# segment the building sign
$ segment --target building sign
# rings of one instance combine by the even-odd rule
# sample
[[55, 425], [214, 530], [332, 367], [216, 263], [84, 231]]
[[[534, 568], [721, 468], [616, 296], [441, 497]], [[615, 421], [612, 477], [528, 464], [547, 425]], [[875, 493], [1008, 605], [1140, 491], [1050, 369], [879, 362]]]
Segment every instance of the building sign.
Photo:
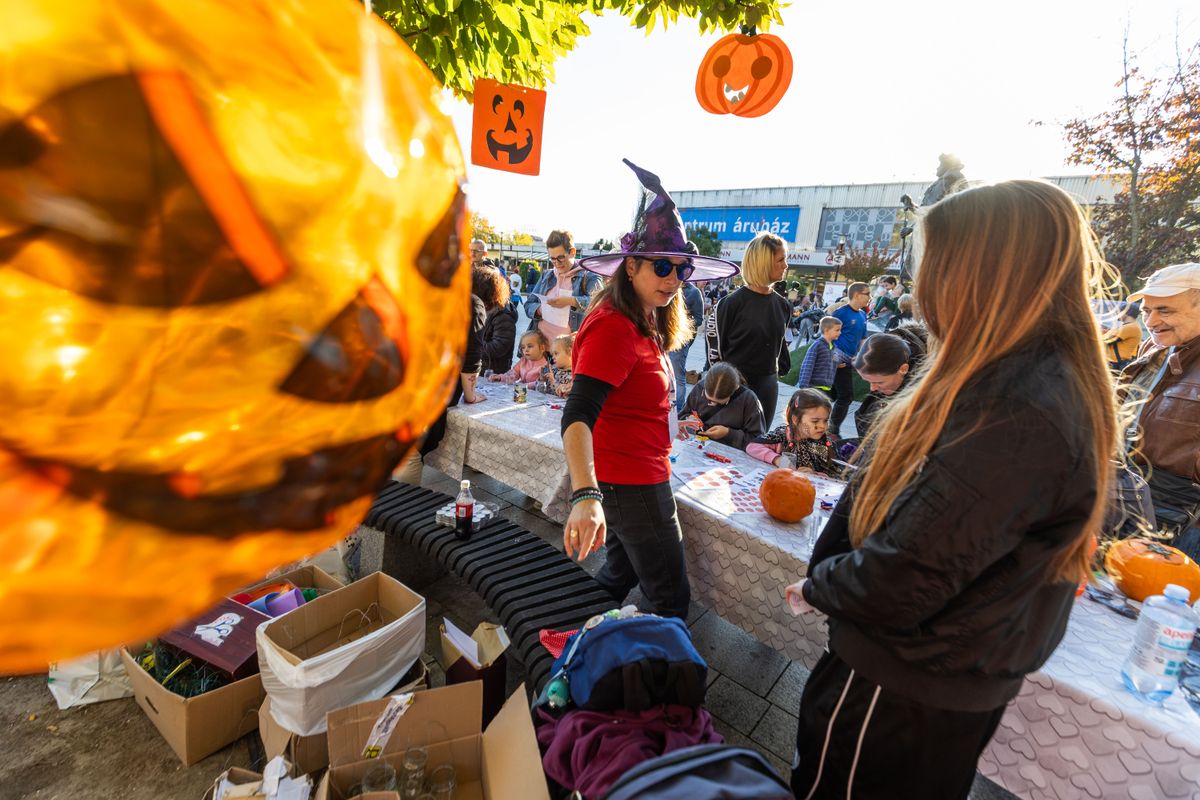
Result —
[[[833, 252], [828, 250], [814, 251], [789, 250], [787, 256], [787, 262], [789, 266], [804, 266], [833, 268], [835, 262]], [[744, 256], [745, 250], [744, 246], [723, 247], [719, 257], [740, 263]]]
[[722, 242], [747, 242], [763, 231], [774, 233], [790, 243], [796, 240], [800, 211], [799, 207], [754, 207], [750, 208], [709, 208], [679, 209], [685, 228], [707, 228]]

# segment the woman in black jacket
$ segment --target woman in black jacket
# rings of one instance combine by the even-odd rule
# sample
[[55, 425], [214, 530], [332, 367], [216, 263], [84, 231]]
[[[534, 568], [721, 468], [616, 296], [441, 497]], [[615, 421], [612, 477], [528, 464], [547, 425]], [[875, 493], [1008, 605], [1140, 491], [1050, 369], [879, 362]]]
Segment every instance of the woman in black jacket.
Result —
[[1082, 211], [1063, 190], [1042, 181], [1018, 180], [962, 191], [932, 206], [919, 225], [924, 249], [915, 291], [934, 343], [922, 379], [890, 401], [867, 436], [865, 467], [844, 495], [816, 545], [806, 579], [788, 588], [787, 599], [794, 613], [820, 610], [829, 616], [830, 650], [815, 666], [801, 699], [797, 740], [800, 760], [791, 782], [797, 798], [967, 798], [977, 761], [1027, 674], [1041, 667], [1063, 636], [1078, 584], [1088, 569], [1091, 548], [1103, 517], [1117, 441], [1116, 415], [1100, 339], [1089, 307], [1089, 287], [1099, 289], [1102, 262]]
[[744, 379], [738, 370], [725, 362], [718, 362], [709, 369], [704, 378], [693, 387], [680, 413], [680, 437], [685, 438], [691, 433], [698, 433], [728, 446], [744, 450], [748, 442], [763, 434], [765, 427], [762, 409], [756, 395], [746, 387]]
[[472, 293], [482, 301], [486, 312], [486, 316], [481, 335], [481, 368], [498, 374], [506, 372], [512, 367], [516, 338], [517, 313], [510, 303], [511, 286], [497, 268], [480, 264], [472, 269]]

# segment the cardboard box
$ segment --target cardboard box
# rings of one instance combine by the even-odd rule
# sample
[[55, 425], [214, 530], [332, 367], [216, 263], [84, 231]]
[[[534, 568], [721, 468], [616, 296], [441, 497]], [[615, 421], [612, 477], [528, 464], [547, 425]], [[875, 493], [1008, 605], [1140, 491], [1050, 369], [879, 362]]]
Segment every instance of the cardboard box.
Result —
[[257, 782], [262, 780], [262, 774], [238, 767], [233, 767], [224, 772], [215, 779], [213, 786], [208, 789], [202, 800], [214, 800], [216, 792], [222, 781], [227, 780], [232, 784], [238, 786]]
[[190, 766], [257, 728], [258, 720], [257, 711], [265, 696], [260, 676], [254, 675], [192, 698], [181, 697], [162, 686], [140, 666], [128, 650], [122, 648], [121, 655], [137, 702], [185, 766]]
[[[500, 710], [505, 701], [507, 666], [506, 650], [511, 642], [502, 626], [485, 622], [479, 624], [469, 638], [475, 642], [478, 666], [472, 663], [470, 658], [465, 657], [459, 647], [447, 633], [446, 624], [439, 625], [443, 666], [447, 685], [470, 682], [476, 680], [482, 681], [484, 695], [483, 726], [487, 726]], [[455, 630], [456, 635], [463, 632]]]
[[[270, 712], [271, 698], [267, 696], [258, 712], [259, 730], [267, 760], [281, 755], [294, 765], [296, 774], [307, 774], [324, 768], [329, 765], [327, 737], [326, 733], [303, 736], [291, 732], [275, 721]], [[423, 661], [419, 658], [401, 682], [389, 695], [422, 690], [427, 687], [427, 671]]]
[[[399, 771], [408, 739], [422, 739], [432, 731], [435, 738], [426, 745], [431, 766], [451, 762], [456, 770], [456, 800], [550, 800], [524, 687], [518, 687], [486, 730], [481, 726], [483, 695], [481, 682], [473, 682], [415, 693], [413, 703], [404, 715], [380, 755]], [[319, 784], [314, 800], [344, 800], [351, 789], [377, 761], [361, 759], [361, 754], [378, 716], [388, 706], [385, 699], [344, 708], [328, 715], [329, 754], [331, 767]]]
[[344, 584], [318, 566], [310, 565], [301, 567], [255, 583], [242, 589], [237, 594], [243, 592], [252, 592], [256, 589], [284, 581], [288, 581], [298, 588], [314, 588], [328, 592], [343, 588]]
[[272, 717], [284, 727], [306, 736], [324, 731], [326, 713], [351, 704], [384, 696], [422, 654], [425, 646], [425, 599], [382, 572], [373, 574], [319, 598], [263, 625], [257, 632], [259, 660], [264, 687], [272, 697]]

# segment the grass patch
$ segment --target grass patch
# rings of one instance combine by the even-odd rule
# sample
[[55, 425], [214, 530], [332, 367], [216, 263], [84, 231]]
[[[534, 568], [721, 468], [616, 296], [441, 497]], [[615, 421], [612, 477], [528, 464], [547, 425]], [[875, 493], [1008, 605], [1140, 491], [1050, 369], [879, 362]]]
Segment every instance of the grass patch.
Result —
[[[791, 353], [792, 367], [788, 374], [780, 379], [785, 384], [795, 386], [805, 354], [812, 343], [801, 344], [801, 345]], [[855, 400], [860, 401], [869, 393], [870, 387], [855, 371], [853, 375]]]

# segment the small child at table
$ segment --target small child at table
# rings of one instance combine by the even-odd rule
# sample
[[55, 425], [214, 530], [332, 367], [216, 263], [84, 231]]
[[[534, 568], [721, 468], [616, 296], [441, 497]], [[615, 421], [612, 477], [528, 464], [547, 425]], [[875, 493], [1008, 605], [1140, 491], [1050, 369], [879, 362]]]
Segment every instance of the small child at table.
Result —
[[518, 382], [525, 383], [529, 389], [534, 387], [541, 375], [543, 368], [548, 367], [547, 352], [549, 346], [545, 336], [540, 331], [532, 330], [525, 333], [520, 340], [520, 349], [521, 357], [507, 373], [490, 375], [489, 381], [511, 384]]
[[748, 443], [755, 440], [763, 434], [765, 427], [761, 405], [756, 395], [746, 386], [744, 378], [738, 370], [727, 362], [718, 361], [711, 366], [702, 380], [695, 384], [680, 413], [679, 438], [685, 439], [695, 432], [731, 447], [745, 450]]
[[789, 401], [786, 411], [787, 423], [750, 442], [745, 449], [748, 455], [773, 465], [826, 476], [833, 474], [835, 451], [826, 434], [832, 404], [828, 397], [816, 389], [804, 388], [795, 392]]
[[573, 381], [572, 366], [572, 355], [575, 333], [556, 336], [551, 345], [550, 358], [553, 369], [553, 381], [552, 392], [561, 398], [565, 398], [570, 392]]

